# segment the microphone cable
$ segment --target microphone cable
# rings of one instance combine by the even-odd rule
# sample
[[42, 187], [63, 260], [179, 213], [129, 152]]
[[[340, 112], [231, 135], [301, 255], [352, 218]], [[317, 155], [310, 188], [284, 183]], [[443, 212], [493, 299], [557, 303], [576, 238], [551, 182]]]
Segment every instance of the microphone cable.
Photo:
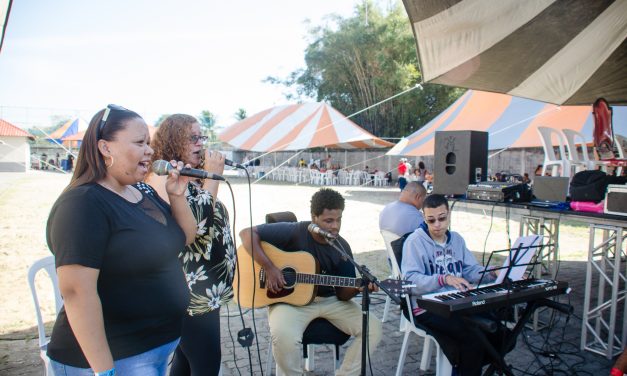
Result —
[[[232, 200], [233, 208], [233, 235], [232, 237], [235, 255], [236, 269], [239, 274], [237, 259], [237, 255], [236, 226], [236, 212], [235, 199], [232, 187], [229, 181], [225, 180], [230, 191]], [[234, 363], [239, 375], [241, 376], [241, 372], [237, 363], [237, 359], [235, 353], [235, 346], [233, 337], [230, 326], [230, 315], [229, 310], [227, 304], [227, 324], [229, 329], [229, 333], [233, 346], [233, 357]], [[240, 333], [245, 332], [247, 328], [246, 327], [241, 307], [238, 303], [239, 315], [242, 323], [243, 329], [238, 334], [238, 343], [239, 341]], [[252, 370], [252, 358], [249, 347], [247, 347], [248, 356], [251, 376], [253, 375]]]
[[[250, 347], [255, 339], [257, 339], [256, 344], [257, 353], [261, 374], [263, 376], [263, 369], [260, 352], [255, 316], [255, 310], [254, 306], [256, 290], [256, 273], [254, 267], [254, 253], [251, 249], [251, 259], [253, 279], [252, 308], [250, 309], [253, 326], [252, 332], [246, 325], [244, 319], [241, 305], [240, 294], [241, 283], [239, 263], [237, 259], [237, 251], [236, 254], [236, 271], [238, 278], [237, 298], [239, 314], [243, 328], [238, 334], [238, 341], [242, 346], [247, 348], [248, 353], [251, 376], [253, 375], [252, 356], [250, 351]], [[251, 236], [251, 245], [252, 243], [252, 196], [251, 181], [249, 173], [247, 169], [244, 169], [247, 178], [249, 199], [249, 208]], [[233, 204], [235, 207], [235, 202], [233, 198]], [[236, 235], [234, 235], [234, 245]]]
[[[257, 278], [254, 267], [254, 252], [255, 251], [251, 250], [251, 262], [253, 266], [252, 270], [253, 278], [253, 291], [252, 300], [251, 317], [253, 325], [253, 330], [256, 346], [261, 376], [264, 376], [263, 368], [263, 364], [261, 360], [260, 350], [259, 345], [259, 340], [256, 325], [254, 304], [255, 302], [256, 290]], [[249, 205], [250, 234], [251, 247], [253, 238], [252, 234], [253, 224], [252, 220], [253, 216], [252, 209], [252, 187], [250, 181], [250, 177], [247, 169], [246, 171], [247, 179], [248, 183]], [[271, 347], [267, 351], [272, 351]], [[252, 366], [251, 371], [252, 373]]]

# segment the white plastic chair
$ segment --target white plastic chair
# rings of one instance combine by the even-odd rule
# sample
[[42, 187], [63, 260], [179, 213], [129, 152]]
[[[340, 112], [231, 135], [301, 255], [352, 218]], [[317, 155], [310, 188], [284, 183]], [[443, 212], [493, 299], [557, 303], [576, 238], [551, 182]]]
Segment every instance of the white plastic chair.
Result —
[[28, 280], [34, 303], [38, 326], [39, 342], [40, 356], [44, 362], [45, 370], [45, 375], [53, 375], [49, 359], [46, 353], [49, 340], [46, 336], [44, 323], [43, 321], [39, 299], [35, 284], [35, 279], [37, 275], [42, 269], [45, 270], [49, 277], [54, 291], [56, 313], [58, 314], [63, 304], [63, 301], [58, 288], [58, 281], [55, 266], [55, 261], [53, 256], [48, 256], [37, 261], [29, 268], [28, 275]]
[[358, 186], [361, 185], [362, 171], [360, 170], [353, 170], [350, 175], [350, 184]]
[[[566, 139], [563, 133], [558, 129], [546, 127], [539, 127], [537, 128], [544, 150], [545, 156], [543, 164], [542, 174], [544, 176], [549, 166], [552, 166], [551, 176], [558, 176], [558, 167], [561, 167], [561, 176], [566, 177], [570, 177], [571, 173], [571, 165], [565, 152]], [[552, 140], [552, 136], [556, 136], [557, 140], [557, 145], [559, 152], [559, 157], [556, 155]]]
[[385, 178], [385, 174], [383, 171], [379, 171], [374, 174], [374, 186], [380, 186], [382, 187], [387, 185], [387, 181]]
[[[626, 157], [626, 153], [624, 145], [624, 142], [627, 141], [627, 138], [624, 137], [619, 135], [615, 135], [614, 138], [614, 143], [616, 150], [617, 148], [618, 158], [621, 159], [625, 159]], [[621, 176], [622, 174], [623, 167], [617, 167], [617, 176]]]
[[[450, 376], [452, 373], [452, 366], [435, 338], [428, 334], [423, 330], [415, 326], [412, 315], [410, 313], [409, 320], [405, 326], [405, 332], [397, 367], [396, 376], [402, 376], [408, 346], [409, 337], [412, 333], [424, 339], [424, 343], [422, 352], [420, 368], [423, 372], [429, 369], [432, 355], [432, 349], [431, 344], [434, 343], [436, 347], [436, 376]], [[409, 295], [405, 295], [406, 306], [411, 308]], [[405, 316], [401, 313], [401, 318], [405, 320]]]
[[[404, 331], [404, 337], [397, 367], [396, 376], [402, 376], [409, 341], [409, 337], [412, 333], [423, 338], [424, 342], [423, 347], [420, 366], [420, 370], [425, 371], [429, 369], [432, 355], [432, 344], [434, 342], [437, 350], [436, 359], [436, 376], [450, 376], [452, 372], [452, 366], [442, 351], [437, 341], [423, 330], [415, 326], [411, 313], [409, 322], [401, 311], [400, 320], [400, 331]], [[395, 255], [391, 246], [391, 242], [401, 237], [400, 236], [387, 230], [381, 230], [392, 269], [393, 277], [402, 279], [402, 274]], [[411, 307], [409, 295], [405, 295], [407, 307]], [[384, 321], [387, 313], [388, 305], [386, 299], [386, 306], [384, 309]]]
[[[589, 158], [588, 151], [584, 135], [577, 131], [570, 129], [563, 129], [562, 131], [566, 139], [566, 144], [568, 151], [569, 162], [575, 166], [580, 166], [588, 170], [593, 170], [600, 166], [601, 167], [605, 166], [604, 162], [597, 161]], [[577, 140], [581, 145], [581, 157], [580, 159], [577, 144]]]
[[350, 182], [350, 177], [348, 172], [344, 170], [339, 170], [338, 175], [339, 180], [339, 184], [344, 185], [348, 185]]
[[336, 185], [340, 182], [339, 181], [338, 177], [334, 175], [333, 170], [326, 170], [324, 177], [324, 181], [325, 181], [324, 185]]
[[[392, 232], [385, 230], [380, 230], [381, 235], [382, 235], [387, 253], [388, 260], [391, 266], [391, 278], [400, 278], [401, 273], [399, 267], [397, 263], [391, 246], [391, 242], [401, 237], [400, 236]], [[391, 302], [391, 298], [387, 295], [382, 318], [382, 322], [386, 322]], [[400, 332], [404, 330], [402, 326], [405, 321], [401, 317], [401, 327], [399, 327]]]
[[322, 185], [323, 181], [322, 180], [322, 175], [320, 171], [314, 169], [310, 169], [309, 171], [310, 177], [310, 182], [311, 184]]

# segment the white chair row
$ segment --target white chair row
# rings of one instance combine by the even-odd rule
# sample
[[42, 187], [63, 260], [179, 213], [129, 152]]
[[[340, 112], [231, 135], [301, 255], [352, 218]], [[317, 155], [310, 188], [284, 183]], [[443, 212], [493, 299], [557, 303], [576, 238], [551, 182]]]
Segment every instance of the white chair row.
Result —
[[366, 171], [358, 170], [347, 171], [342, 169], [340, 170], [327, 170], [323, 172], [314, 169], [293, 167], [280, 167], [275, 169], [267, 168], [268, 174], [267, 178], [276, 181], [283, 181], [295, 183], [308, 183], [314, 185], [328, 186], [335, 185], [353, 185], [358, 186], [362, 185], [387, 186], [388, 182], [385, 178], [385, 172], [380, 171], [374, 174], [370, 174]]
[[[545, 155], [543, 163], [542, 175], [545, 175], [550, 166], [552, 176], [560, 176], [569, 177], [575, 172], [583, 170], [591, 170], [599, 168], [605, 170], [606, 166], [603, 162], [596, 160], [589, 155], [585, 136], [580, 132], [570, 129], [563, 129], [563, 130], [547, 127], [538, 127], [537, 129], [542, 143]], [[625, 152], [618, 137], [615, 137], [615, 140], [620, 158], [624, 158]], [[620, 175], [622, 171], [620, 169], [616, 172]], [[578, 145], [582, 146], [580, 154]]]

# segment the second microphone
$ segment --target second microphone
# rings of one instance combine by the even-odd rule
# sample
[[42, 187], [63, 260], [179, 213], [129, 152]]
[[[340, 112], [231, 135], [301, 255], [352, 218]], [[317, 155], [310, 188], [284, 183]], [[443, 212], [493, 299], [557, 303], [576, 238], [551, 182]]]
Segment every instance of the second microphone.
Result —
[[[209, 179], [216, 180], [225, 181], [224, 177], [220, 175], [210, 173], [201, 169], [183, 168], [180, 172], [181, 175], [200, 179]], [[164, 160], [155, 160], [152, 164], [152, 171], [157, 175], [161, 176], [168, 175], [170, 170], [175, 168], [168, 162]]]

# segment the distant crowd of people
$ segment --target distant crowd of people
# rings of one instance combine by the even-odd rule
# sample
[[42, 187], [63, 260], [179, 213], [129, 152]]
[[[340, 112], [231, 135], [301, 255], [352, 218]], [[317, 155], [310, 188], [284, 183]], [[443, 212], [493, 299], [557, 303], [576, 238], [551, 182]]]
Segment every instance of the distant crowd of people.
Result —
[[64, 171], [73, 171], [74, 165], [74, 156], [68, 152], [65, 159], [60, 159], [60, 153], [57, 152], [54, 157], [49, 157], [44, 151], [40, 156], [34, 155], [33, 156], [37, 164], [32, 167], [41, 170], [61, 169]]

